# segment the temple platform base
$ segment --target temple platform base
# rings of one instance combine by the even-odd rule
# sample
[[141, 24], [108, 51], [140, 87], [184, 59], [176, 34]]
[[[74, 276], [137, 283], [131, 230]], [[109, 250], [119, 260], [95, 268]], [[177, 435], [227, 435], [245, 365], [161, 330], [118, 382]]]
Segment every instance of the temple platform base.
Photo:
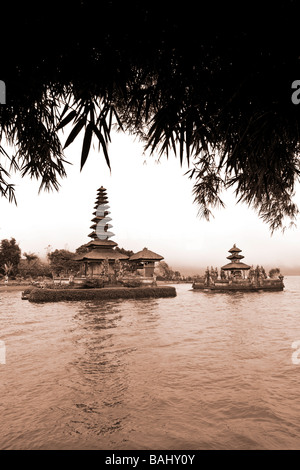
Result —
[[131, 299], [136, 299], [168, 297], [176, 297], [177, 293], [175, 288], [170, 286], [152, 287], [113, 287], [103, 288], [81, 289], [58, 289], [60, 288], [50, 289], [36, 288], [27, 293], [26, 298], [21, 297], [32, 302], [49, 302], [70, 301], [93, 300]]

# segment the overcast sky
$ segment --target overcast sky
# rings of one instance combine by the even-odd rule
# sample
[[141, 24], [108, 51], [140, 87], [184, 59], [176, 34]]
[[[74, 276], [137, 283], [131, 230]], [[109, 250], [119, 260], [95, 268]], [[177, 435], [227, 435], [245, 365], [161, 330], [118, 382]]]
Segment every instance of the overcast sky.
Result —
[[[215, 218], [208, 222], [199, 218], [197, 206], [193, 202], [192, 188], [194, 184], [184, 174], [188, 167], [180, 167], [179, 159], [162, 157], [158, 164], [157, 157], [143, 154], [143, 145], [126, 134], [114, 134], [109, 148], [112, 170], [111, 174], [97, 147], [92, 151], [81, 173], [79, 167], [81, 148], [81, 141], [73, 143], [65, 152], [66, 159], [74, 164], [67, 166], [68, 178], [61, 180], [60, 192], [38, 193], [39, 182], [12, 174], [12, 182], [16, 183], [17, 207], [0, 197], [0, 239], [15, 237], [23, 252], [33, 252], [43, 257], [49, 244], [52, 250], [64, 248], [74, 251], [79, 246], [90, 241], [88, 237], [97, 190], [102, 184], [107, 190], [113, 226], [111, 230], [115, 235], [112, 239], [124, 248], [138, 251], [146, 247], [162, 255], [170, 266], [186, 274], [199, 272], [208, 265], [219, 266], [227, 263], [227, 252], [235, 242], [243, 251], [246, 264], [261, 264], [267, 267], [280, 267], [283, 273], [285, 267], [300, 267], [300, 246], [299, 241], [300, 219], [297, 228], [287, 230], [284, 234], [277, 232], [271, 237], [268, 227], [258, 217], [256, 213], [245, 205], [236, 204], [232, 194], [226, 193], [224, 198], [227, 204], [226, 209], [214, 210]], [[300, 204], [299, 191], [295, 200]], [[61, 138], [64, 142], [68, 133]]]

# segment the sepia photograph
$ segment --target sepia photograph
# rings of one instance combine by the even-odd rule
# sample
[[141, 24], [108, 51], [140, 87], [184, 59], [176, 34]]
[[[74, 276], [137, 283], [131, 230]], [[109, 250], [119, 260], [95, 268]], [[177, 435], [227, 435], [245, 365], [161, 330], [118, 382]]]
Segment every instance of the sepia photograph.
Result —
[[102, 0], [63, 1], [48, 3], [26, 3], [4, 6], [0, 79], [0, 450], [101, 450], [102, 464], [143, 468], [149, 465], [196, 465], [201, 451], [300, 450], [300, 87], [299, 4], [292, 0], [269, 2], [149, 2]]

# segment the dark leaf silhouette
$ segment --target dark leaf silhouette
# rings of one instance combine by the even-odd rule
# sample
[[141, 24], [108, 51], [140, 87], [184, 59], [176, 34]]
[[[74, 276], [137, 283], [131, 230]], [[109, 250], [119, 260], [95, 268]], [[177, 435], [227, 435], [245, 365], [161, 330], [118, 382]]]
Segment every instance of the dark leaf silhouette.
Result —
[[86, 118], [84, 117], [82, 117], [75, 125], [69, 135], [65, 143], [64, 148], [67, 148], [74, 140], [82, 129], [86, 123]]
[[67, 124], [73, 120], [76, 115], [76, 111], [72, 110], [60, 123], [57, 127], [57, 131], [58, 130], [62, 128], [67, 125]]
[[81, 169], [82, 169], [87, 159], [89, 153], [92, 137], [93, 128], [93, 124], [91, 123], [89, 123], [86, 128], [85, 134], [83, 142], [81, 157]]
[[[7, 167], [40, 180], [42, 189], [59, 189], [59, 179], [65, 176], [65, 161], [59, 131], [74, 123], [63, 148], [70, 146], [85, 127], [81, 159], [81, 169], [88, 158], [93, 136], [97, 138], [106, 162], [110, 168], [108, 145], [115, 130], [123, 130], [142, 139], [149, 153], [169, 156], [175, 153], [182, 165], [188, 164], [194, 185], [194, 199], [203, 217], [209, 217], [214, 207], [222, 205], [221, 192], [232, 188], [238, 201], [251, 205], [272, 230], [284, 227], [287, 219], [294, 223], [299, 212], [293, 195], [300, 178], [300, 109], [292, 101], [292, 82], [299, 77], [298, 5], [296, 1], [278, 0], [272, 9], [262, 10], [260, 2], [253, 0], [244, 11], [238, 11], [232, 2], [201, 2], [201, 17], [195, 13], [195, 3], [187, 1], [184, 5], [161, 1], [159, 13], [154, 3], [134, 2], [132, 7], [125, 2], [101, 1], [101, 28], [91, 0], [59, 2], [54, 1], [51, 8], [41, 19], [41, 11], [25, 3], [16, 10], [14, 4], [7, 2], [7, 18], [14, 17], [14, 27], [22, 41], [8, 41], [0, 59], [8, 94], [5, 106], [0, 105], [0, 139], [16, 148], [13, 156], [1, 152], [0, 193], [5, 197], [14, 198], [14, 187], [9, 180]], [[58, 24], [57, 10], [59, 12], [60, 34], [50, 34]], [[32, 47], [43, 38], [43, 48]]]
[[107, 150], [107, 145], [105, 140], [99, 129], [97, 128], [95, 124], [93, 124], [92, 127], [93, 131], [96, 135], [99, 141], [99, 146], [101, 143], [102, 150], [103, 150], [106, 162], [109, 168], [111, 170], [109, 156]]

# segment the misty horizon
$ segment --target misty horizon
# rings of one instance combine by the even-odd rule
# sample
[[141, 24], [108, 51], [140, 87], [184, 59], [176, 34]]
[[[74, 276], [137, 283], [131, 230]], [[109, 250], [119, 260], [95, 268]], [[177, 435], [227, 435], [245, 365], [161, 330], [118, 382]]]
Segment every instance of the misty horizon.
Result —
[[[223, 197], [227, 207], [213, 212], [214, 217], [209, 221], [200, 218], [192, 193], [193, 183], [184, 174], [187, 168], [175, 158], [157, 160], [143, 155], [143, 145], [123, 133], [115, 135], [110, 148], [112, 168], [111, 173], [95, 152], [88, 161], [83, 171], [79, 171], [78, 155], [81, 149], [74, 146], [66, 151], [66, 159], [74, 164], [68, 168], [68, 177], [62, 180], [59, 192], [38, 192], [38, 182], [16, 176], [17, 207], [1, 197], [0, 204], [1, 214], [0, 239], [15, 238], [22, 251], [34, 253], [43, 258], [49, 245], [52, 250], [65, 248], [73, 252], [80, 246], [87, 243], [97, 189], [102, 185], [106, 188], [111, 212], [113, 239], [120, 248], [137, 252], [146, 247], [162, 256], [169, 266], [185, 275], [201, 273], [208, 266], [220, 267], [225, 264], [228, 251], [234, 243], [241, 249], [247, 265], [263, 265], [265, 269], [277, 267], [284, 273], [300, 273], [300, 257], [298, 253], [299, 228], [295, 227], [288, 229], [283, 233], [279, 230], [271, 236], [268, 226], [261, 221], [255, 211], [242, 204], [237, 204], [232, 194], [227, 192]], [[126, 159], [120, 157], [126, 153]]]

